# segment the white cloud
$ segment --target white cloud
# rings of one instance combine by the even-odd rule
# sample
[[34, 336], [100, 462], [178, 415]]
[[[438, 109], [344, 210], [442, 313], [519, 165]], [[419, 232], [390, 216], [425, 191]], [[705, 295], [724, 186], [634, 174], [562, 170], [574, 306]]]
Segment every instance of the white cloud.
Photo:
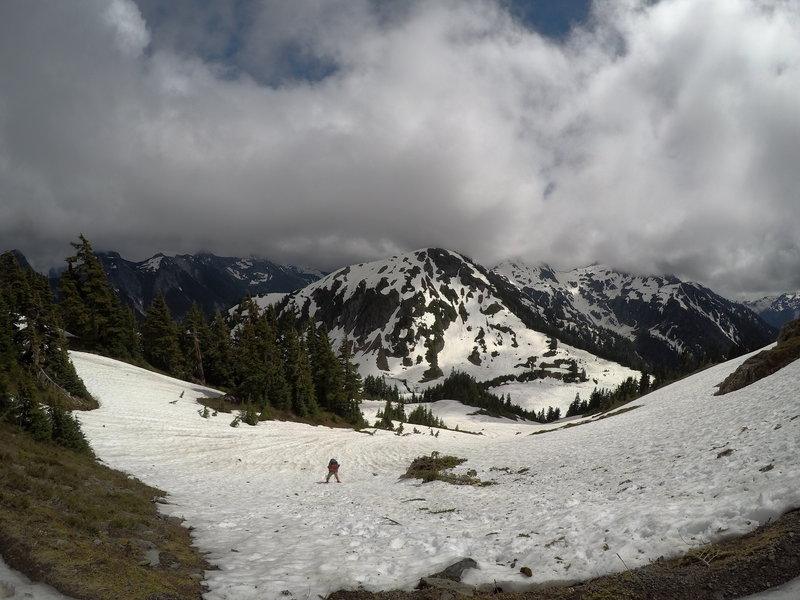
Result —
[[118, 47], [125, 53], [135, 58], [139, 56], [149, 44], [150, 38], [138, 8], [132, 0], [114, 0], [105, 6], [101, 14], [107, 26], [114, 32]]
[[796, 3], [747, 0], [663, 0], [652, 7], [638, 2], [596, 2], [590, 23], [560, 44], [524, 28], [493, 1], [413, 3], [392, 9], [369, 2], [218, 3], [204, 12], [183, 1], [156, 5], [158, 0], [107, 3], [86, 1], [76, 4], [5, 3], [0, 9], [0, 51], [12, 59], [0, 65], [0, 194], [0, 234], [7, 244], [43, 261], [48, 247], [59, 261], [80, 231], [98, 247], [114, 249], [131, 258], [144, 258], [158, 251], [251, 254], [329, 267], [425, 245], [451, 246], [487, 263], [510, 255], [571, 266], [599, 260], [638, 270], [670, 269], [725, 293], [784, 290], [800, 286], [798, 263], [800, 117], [794, 107], [800, 94], [800, 8]]

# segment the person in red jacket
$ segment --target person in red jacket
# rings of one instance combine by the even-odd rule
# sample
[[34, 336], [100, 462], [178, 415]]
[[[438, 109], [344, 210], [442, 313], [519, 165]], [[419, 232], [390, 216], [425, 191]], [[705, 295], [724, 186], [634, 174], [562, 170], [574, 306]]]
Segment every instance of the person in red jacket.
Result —
[[341, 482], [338, 475], [339, 464], [334, 457], [328, 462], [328, 472], [324, 482], [328, 483], [331, 476], [335, 477], [337, 483]]

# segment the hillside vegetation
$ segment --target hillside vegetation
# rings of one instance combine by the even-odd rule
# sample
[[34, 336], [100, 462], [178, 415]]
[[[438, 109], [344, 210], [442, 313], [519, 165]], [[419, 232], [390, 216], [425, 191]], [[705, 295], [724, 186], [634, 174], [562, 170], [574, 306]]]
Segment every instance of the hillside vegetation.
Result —
[[[203, 571], [210, 568], [191, 543], [189, 533], [178, 520], [161, 517], [153, 500], [165, 494], [121, 472], [109, 468], [97, 461], [71, 409], [97, 407], [69, 359], [61, 312], [53, 302], [45, 278], [20, 266], [12, 253], [0, 255], [0, 554], [8, 564], [35, 580], [44, 580], [62, 592], [82, 600], [152, 599], [197, 599], [202, 591]], [[101, 312], [83, 321], [89, 333], [105, 328]], [[100, 335], [94, 340], [100, 345], [108, 339]], [[93, 297], [112, 298], [107, 293]]]
[[82, 600], [131, 600], [161, 598], [196, 600], [202, 592], [203, 572], [210, 567], [192, 545], [188, 530], [177, 519], [164, 517], [158, 513], [156, 500], [163, 498], [164, 492], [145, 485], [130, 476], [102, 465], [91, 454], [37, 441], [17, 427], [0, 423], [0, 553], [9, 565], [36, 580], [43, 580], [64, 593]]
[[763, 351], [749, 358], [720, 384], [717, 395], [722, 395], [745, 387], [779, 370], [790, 363], [800, 358], [800, 319], [796, 319], [784, 325], [781, 330], [775, 347]]

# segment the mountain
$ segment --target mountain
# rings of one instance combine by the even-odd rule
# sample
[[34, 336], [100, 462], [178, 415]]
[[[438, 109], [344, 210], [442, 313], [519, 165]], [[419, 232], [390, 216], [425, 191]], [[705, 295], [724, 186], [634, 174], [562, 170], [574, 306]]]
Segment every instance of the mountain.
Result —
[[27, 270], [32, 268], [26, 257], [17, 249], [13, 249], [9, 251], [12, 254], [21, 268]]
[[505, 279], [457, 253], [441, 249], [429, 248], [343, 268], [287, 296], [278, 306], [280, 311], [293, 310], [301, 320], [310, 317], [324, 324], [333, 340], [349, 339], [354, 345], [355, 356], [362, 374], [385, 375], [406, 383], [409, 389], [416, 389], [456, 369], [485, 381], [500, 377], [526, 380], [547, 379], [563, 382], [593, 381], [593, 385], [613, 387], [626, 377], [639, 375], [636, 371], [599, 358], [603, 349], [598, 346], [585, 349], [558, 343], [557, 329], [550, 326], [522, 302], [522, 293]]
[[768, 296], [758, 300], [742, 302], [743, 304], [759, 315], [765, 321], [771, 325], [778, 328], [787, 322], [800, 317], [800, 290], [793, 293], [786, 293], [776, 296]]
[[110, 283], [118, 292], [122, 301], [131, 306], [138, 317], [143, 317], [152, 300], [159, 294], [164, 295], [173, 317], [177, 319], [183, 318], [194, 301], [209, 318], [218, 310], [226, 310], [238, 302], [248, 293], [253, 295], [280, 292], [290, 292], [318, 279], [323, 273], [290, 266], [283, 266], [264, 259], [223, 257], [207, 254], [167, 256], [160, 254], [141, 262], [134, 262], [123, 259], [117, 252], [96, 253], [102, 262]]
[[599, 265], [558, 272], [545, 265], [530, 266], [515, 262], [504, 262], [494, 270], [504, 275], [519, 288], [533, 308], [556, 326], [573, 327], [593, 335], [605, 329], [615, 332], [632, 342], [639, 357], [649, 364], [679, 366], [680, 361], [728, 358], [763, 346], [774, 341], [777, 331], [744, 306], [727, 300], [705, 287], [696, 283], [684, 282], [673, 276], [663, 277], [630, 275]]
[[499, 377], [526, 380], [547, 376], [570, 380], [599, 378], [592, 362], [601, 359], [636, 369], [666, 365], [672, 368], [693, 366], [705, 360], [732, 356], [770, 344], [777, 332], [747, 308], [725, 299], [699, 284], [683, 282], [674, 277], [632, 276], [597, 265], [560, 273], [546, 266], [532, 267], [508, 261], [490, 271], [455, 252], [439, 249], [423, 249], [387, 259], [344, 268], [290, 295], [280, 307], [290, 307], [302, 318], [309, 316], [326, 325], [334, 339], [351, 338], [363, 373], [384, 374], [421, 385], [455, 369], [464, 370], [481, 381]]

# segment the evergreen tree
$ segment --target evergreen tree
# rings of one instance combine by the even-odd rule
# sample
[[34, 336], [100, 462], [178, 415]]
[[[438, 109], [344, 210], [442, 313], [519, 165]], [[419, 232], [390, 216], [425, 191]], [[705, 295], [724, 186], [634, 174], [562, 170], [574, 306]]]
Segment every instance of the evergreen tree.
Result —
[[260, 321], [263, 332], [263, 361], [265, 369], [267, 385], [266, 391], [269, 404], [281, 410], [290, 411], [292, 407], [292, 388], [286, 377], [286, 368], [284, 356], [278, 336], [277, 320], [274, 310], [271, 306], [264, 313]]
[[396, 385], [390, 387], [386, 382], [384, 376], [378, 377], [371, 375], [367, 375], [363, 384], [363, 398], [372, 400], [383, 399], [396, 401], [400, 401], [400, 393]]
[[246, 402], [254, 403], [263, 410], [269, 405], [281, 410], [291, 411], [291, 390], [286, 379], [286, 370], [283, 357], [278, 342], [274, 311], [267, 311], [262, 315], [255, 301], [247, 297], [240, 306], [236, 318], [237, 323], [235, 331], [233, 349], [233, 365], [235, 386], [237, 393]]
[[641, 377], [639, 383], [639, 389], [638, 391], [639, 395], [643, 395], [647, 394], [650, 390], [650, 378], [647, 372], [642, 372]]
[[151, 303], [140, 329], [144, 359], [154, 367], [177, 377], [183, 377], [187, 374], [179, 340], [179, 333], [178, 328], [172, 317], [163, 295], [159, 294]]
[[287, 324], [283, 338], [285, 353], [286, 376], [291, 388], [291, 400], [292, 412], [300, 416], [305, 416], [315, 413], [317, 408], [314, 385], [308, 354], [304, 343], [295, 329], [293, 321]]
[[185, 365], [189, 374], [205, 384], [206, 380], [203, 357], [203, 341], [208, 340], [210, 333], [204, 316], [197, 303], [193, 302], [181, 325], [180, 332], [180, 343]]
[[18, 426], [27, 431], [38, 441], [47, 441], [51, 439], [52, 435], [52, 429], [50, 421], [47, 415], [37, 402], [34, 385], [27, 379], [23, 379], [19, 384], [18, 393], [13, 412], [13, 420]]
[[581, 414], [581, 401], [580, 394], [576, 393], [575, 399], [573, 401], [569, 406], [566, 415], [567, 417], [574, 416]]
[[343, 398], [344, 404], [339, 407], [339, 414], [345, 418], [349, 423], [355, 423], [363, 421], [363, 416], [360, 410], [359, 406], [362, 394], [362, 380], [357, 366], [352, 359], [352, 345], [350, 341], [346, 339], [341, 343], [339, 350], [338, 358], [342, 375], [343, 385]]
[[431, 427], [446, 428], [444, 422], [433, 414], [432, 410], [421, 405], [416, 407], [409, 413], [407, 422], [410, 424], [416, 424]]
[[88, 451], [90, 448], [88, 442], [85, 437], [75, 416], [64, 410], [60, 402], [56, 401], [49, 406], [48, 411], [51, 423], [52, 439], [59, 445], [81, 451]]
[[376, 415], [377, 420], [374, 427], [387, 430], [394, 430], [394, 426], [392, 418], [393, 414], [393, 409], [391, 400], [387, 400], [383, 411], [379, 411]]
[[13, 416], [11, 412], [13, 408], [12, 398], [9, 393], [8, 375], [0, 369], [0, 421], [5, 422], [13, 422]]
[[33, 378], [48, 380], [69, 394], [83, 398], [90, 397], [67, 355], [67, 343], [56, 307], [46, 278], [30, 269], [21, 267], [12, 252], [0, 256], [0, 370], [9, 369], [15, 364], [25, 368]]
[[232, 386], [232, 356], [231, 331], [221, 313], [217, 311], [209, 327], [201, 331], [201, 350], [204, 361], [204, 373], [208, 382], [214, 385], [225, 387]]
[[13, 335], [14, 327], [14, 318], [5, 299], [4, 287], [2, 277], [0, 279], [0, 297], [0, 373], [7, 371], [16, 360], [16, 348]]
[[321, 408], [336, 414], [341, 414], [340, 410], [346, 406], [346, 399], [343, 392], [344, 388], [344, 378], [337, 357], [333, 350], [325, 327], [316, 328], [311, 322], [307, 328], [306, 337], [312, 369], [312, 378], [314, 382], [315, 395]]
[[124, 308], [109, 283], [101, 262], [94, 253], [90, 244], [84, 236], [80, 235], [78, 243], [70, 243], [77, 253], [67, 258], [67, 268], [62, 275], [60, 282], [62, 301], [60, 305], [63, 322], [67, 330], [78, 337], [83, 347], [101, 352], [117, 358], [133, 359], [138, 357], [131, 311]]

